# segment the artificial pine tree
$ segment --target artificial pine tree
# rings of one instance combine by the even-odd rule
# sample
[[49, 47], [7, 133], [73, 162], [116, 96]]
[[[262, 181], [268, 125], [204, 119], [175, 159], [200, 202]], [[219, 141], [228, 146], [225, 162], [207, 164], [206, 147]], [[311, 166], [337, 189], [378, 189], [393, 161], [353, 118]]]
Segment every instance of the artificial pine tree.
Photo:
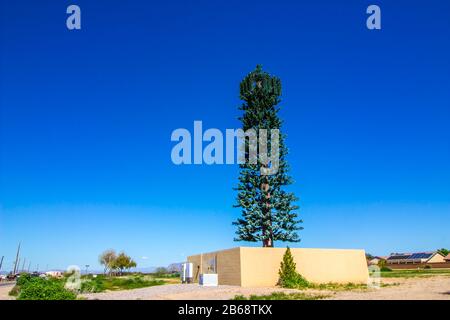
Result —
[[275, 174], [267, 175], [261, 174], [262, 170], [269, 169], [270, 165], [259, 160], [255, 163], [248, 162], [250, 155], [250, 147], [248, 139], [245, 139], [244, 152], [246, 161], [240, 165], [240, 172], [236, 207], [242, 208], [242, 217], [233, 223], [237, 228], [235, 241], [246, 241], [253, 242], [262, 241], [263, 247], [274, 247], [274, 241], [299, 242], [300, 240], [296, 231], [304, 229], [298, 225], [302, 222], [295, 212], [299, 207], [293, 204], [297, 199], [293, 193], [282, 189], [293, 182], [288, 173], [289, 168], [286, 159], [288, 151], [284, 144], [285, 135], [280, 131], [282, 122], [278, 115], [281, 92], [281, 80], [263, 71], [259, 64], [255, 70], [246, 76], [240, 84], [240, 98], [244, 102], [240, 108], [244, 113], [239, 119], [242, 123], [242, 129], [246, 131], [253, 128], [258, 134], [260, 129], [267, 129], [267, 152], [269, 156], [277, 150], [271, 150], [271, 129], [280, 129], [278, 155], [278, 169]]

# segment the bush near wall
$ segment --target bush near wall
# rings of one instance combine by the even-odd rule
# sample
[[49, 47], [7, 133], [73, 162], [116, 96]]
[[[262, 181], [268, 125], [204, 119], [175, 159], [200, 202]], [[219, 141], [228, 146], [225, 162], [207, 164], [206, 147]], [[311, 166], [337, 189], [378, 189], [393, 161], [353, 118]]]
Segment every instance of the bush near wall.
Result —
[[296, 271], [296, 263], [295, 263], [289, 247], [287, 247], [286, 251], [280, 264], [278, 285], [285, 288], [306, 288], [311, 284], [307, 280]]

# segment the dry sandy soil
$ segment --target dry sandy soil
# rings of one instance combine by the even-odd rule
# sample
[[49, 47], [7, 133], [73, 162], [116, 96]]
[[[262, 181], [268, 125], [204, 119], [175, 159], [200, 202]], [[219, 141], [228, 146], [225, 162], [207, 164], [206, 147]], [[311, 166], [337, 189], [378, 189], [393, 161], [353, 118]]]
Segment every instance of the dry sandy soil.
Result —
[[[401, 300], [415, 299], [422, 300], [450, 300], [450, 277], [446, 276], [435, 276], [431, 277], [400, 278], [383, 279], [383, 284], [388, 285], [377, 289], [342, 291], [335, 292], [331, 291], [320, 291], [314, 290], [300, 291], [312, 294], [329, 295], [328, 299], [349, 300], [392, 300], [396, 299]], [[202, 287], [195, 284], [187, 285], [173, 284], [132, 290], [89, 294], [83, 296], [88, 299], [113, 299], [122, 300], [131, 299], [154, 300], [168, 299], [171, 300], [184, 299], [201, 300], [226, 300], [231, 299], [236, 295], [243, 295], [247, 296], [253, 294], [260, 295], [283, 291], [287, 293], [292, 292], [298, 292], [297, 290], [293, 290], [277, 288], [243, 288], [234, 286]]]
[[383, 279], [383, 283], [390, 285], [379, 289], [374, 289], [362, 291], [351, 291], [339, 292], [333, 295], [332, 299], [343, 300], [450, 300], [450, 276], [433, 276], [431, 277], [399, 278]]
[[[412, 299], [427, 300], [450, 300], [450, 276], [433, 276], [431, 277], [399, 278], [393, 278], [383, 279], [383, 284], [388, 285], [378, 289], [343, 291], [334, 292], [313, 290], [301, 291], [312, 294], [329, 295], [328, 299], [369, 300], [389, 300], [393, 299], [404, 300]], [[89, 294], [82, 295], [88, 299], [95, 299], [132, 300], [138, 299], [145, 300], [159, 300], [163, 299], [174, 300], [178, 299], [207, 300], [226, 300], [231, 299], [236, 295], [243, 295], [248, 296], [252, 294], [260, 295], [269, 294], [273, 292], [299, 292], [295, 290], [265, 287], [261, 288], [244, 288], [233, 286], [204, 287], [194, 284], [187, 285], [175, 284], [167, 285], [131, 290]], [[0, 300], [13, 299], [8, 294], [12, 287], [10, 283], [9, 285], [0, 285]]]
[[223, 285], [216, 287], [203, 287], [196, 284], [169, 284], [171, 285], [166, 285], [130, 290], [88, 294], [84, 294], [83, 296], [89, 299], [111, 299], [116, 300], [131, 299], [154, 300], [177, 300], [181, 299], [192, 300], [228, 300], [239, 294], [269, 294], [275, 291], [291, 291], [286, 289], [262, 288], [243, 288], [236, 286], [231, 286]]
[[8, 294], [11, 289], [13, 288], [14, 284], [0, 284], [0, 300], [13, 300], [14, 298], [9, 296]]

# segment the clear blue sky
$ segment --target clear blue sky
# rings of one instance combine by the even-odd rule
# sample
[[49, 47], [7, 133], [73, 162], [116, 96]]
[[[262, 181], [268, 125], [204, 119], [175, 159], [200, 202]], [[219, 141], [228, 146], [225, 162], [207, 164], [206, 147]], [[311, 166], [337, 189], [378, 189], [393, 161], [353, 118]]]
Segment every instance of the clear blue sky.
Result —
[[[259, 63], [283, 80], [282, 117], [290, 151], [289, 160], [296, 183], [290, 189], [300, 197], [300, 215], [304, 220], [301, 247], [362, 248], [375, 255], [398, 251], [430, 250], [450, 245], [450, 1], [416, 1], [157, 1], [5, 1], [1, 2], [0, 83], [0, 256], [5, 255], [5, 268], [11, 268], [17, 243], [22, 240], [23, 256], [35, 265], [64, 268], [71, 264], [97, 266], [97, 255], [107, 247], [126, 251], [136, 259], [140, 267], [164, 265], [183, 260], [189, 254], [248, 244], [233, 242], [234, 228], [231, 224], [241, 213], [234, 205], [238, 166], [174, 166], [170, 160], [172, 129], [193, 127], [193, 120], [202, 120], [206, 128], [238, 128], [239, 81]], [[382, 31], [369, 31], [365, 25], [367, 5], [375, 3], [382, 9]], [[70, 32], [65, 25], [67, 5], [78, 4], [82, 12], [82, 30]]]

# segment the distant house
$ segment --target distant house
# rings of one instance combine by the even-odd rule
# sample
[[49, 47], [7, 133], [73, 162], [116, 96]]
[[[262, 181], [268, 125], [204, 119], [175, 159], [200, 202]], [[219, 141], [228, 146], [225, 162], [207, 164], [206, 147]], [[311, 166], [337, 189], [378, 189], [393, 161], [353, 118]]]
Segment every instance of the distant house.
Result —
[[50, 276], [48, 277], [53, 277], [58, 278], [63, 276], [63, 272], [61, 271], [49, 271], [45, 272], [45, 275]]
[[369, 259], [368, 263], [370, 265], [377, 265], [381, 262], [380, 261], [386, 260], [386, 257], [378, 256], [373, 257], [370, 261]]
[[432, 252], [428, 252], [408, 253], [394, 253], [390, 255], [387, 259], [387, 264], [409, 264], [430, 263], [428, 264], [437, 263], [441, 263], [445, 262], [444, 256], [440, 253], [436, 251]]
[[444, 259], [446, 262], [450, 262], [450, 252]]

